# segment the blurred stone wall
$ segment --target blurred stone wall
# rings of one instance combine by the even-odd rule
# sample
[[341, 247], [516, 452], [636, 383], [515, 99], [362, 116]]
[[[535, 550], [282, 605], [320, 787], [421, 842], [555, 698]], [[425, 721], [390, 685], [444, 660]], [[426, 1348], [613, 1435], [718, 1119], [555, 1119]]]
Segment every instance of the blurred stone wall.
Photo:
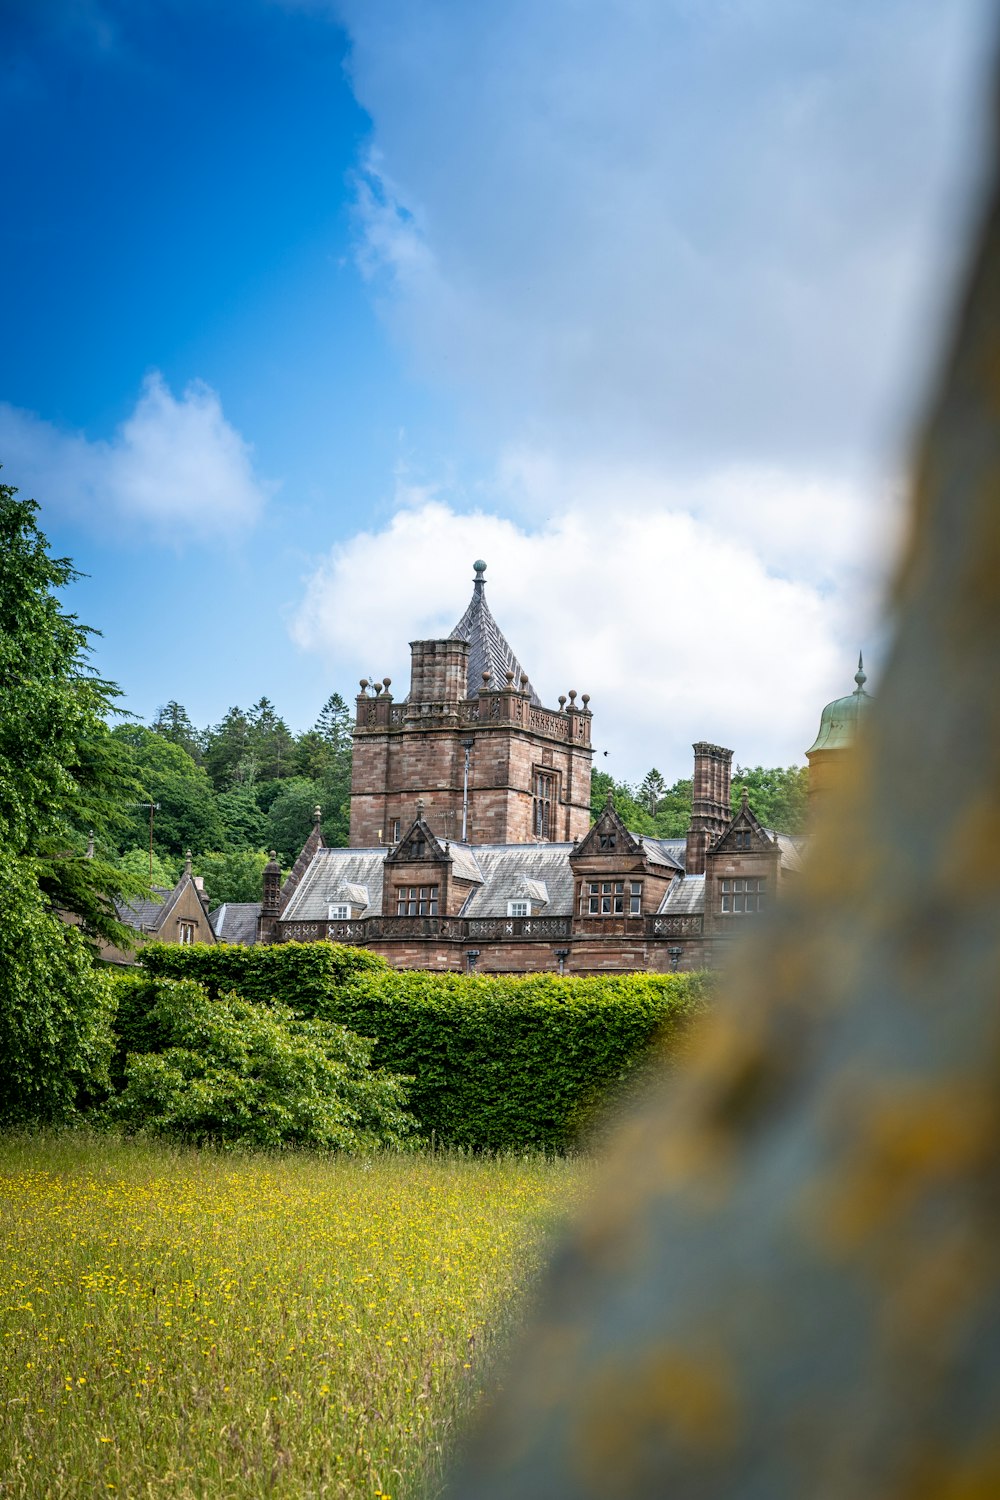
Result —
[[849, 780], [827, 809], [801, 886], [742, 950], [714, 1019], [701, 1035], [686, 1078], [648, 1101], [622, 1127], [593, 1206], [557, 1259], [536, 1324], [449, 1489], [455, 1500], [607, 1500], [635, 1496], [692, 1500], [995, 1500], [1000, 1494], [1000, 1034], [1000, 227], [995, 189], [942, 379], [915, 459], [910, 533], [892, 597], [897, 641]]

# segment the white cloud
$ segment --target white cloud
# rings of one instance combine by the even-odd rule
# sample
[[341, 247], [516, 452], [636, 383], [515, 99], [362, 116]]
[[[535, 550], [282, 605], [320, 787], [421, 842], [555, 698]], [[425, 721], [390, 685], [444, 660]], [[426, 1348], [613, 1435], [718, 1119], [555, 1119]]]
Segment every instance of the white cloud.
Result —
[[937, 320], [963, 242], [960, 225], [976, 160], [973, 75], [985, 56], [985, 0], [884, 0], [859, 8], [830, 1], [805, 8], [782, 0], [668, 0], [609, 6], [602, 0], [514, 0], [488, 13], [461, 0], [339, 0], [353, 43], [351, 70], [357, 97], [373, 117], [375, 144], [364, 165], [358, 197], [362, 263], [378, 283], [387, 315], [426, 371], [449, 382], [494, 429], [564, 446], [706, 467], [747, 462], [852, 471], [879, 445], [890, 452], [936, 353]]
[[591, 693], [598, 760], [620, 778], [638, 778], [654, 763], [670, 777], [686, 774], [693, 739], [705, 738], [730, 745], [743, 763], [800, 763], [826, 699], [849, 689], [860, 623], [815, 585], [773, 575], [744, 538], [727, 537], [690, 513], [649, 504], [650, 496], [616, 493], [602, 512], [596, 506], [554, 514], [535, 531], [486, 511], [462, 514], [440, 500], [420, 496], [399, 508], [383, 530], [364, 532], [336, 546], [310, 579], [291, 631], [300, 647], [323, 653], [331, 677], [350, 671], [372, 678], [392, 677], [396, 697], [407, 693], [409, 677], [408, 641], [449, 633], [469, 600], [474, 557], [487, 558], [490, 606], [544, 702], [552, 706], [571, 687]]
[[254, 474], [252, 446], [226, 421], [218, 395], [202, 381], [190, 382], [179, 399], [174, 397], [160, 373], [148, 374], [134, 410], [110, 440], [89, 440], [82, 434], [65, 431], [31, 413], [0, 402], [0, 449], [5, 479], [49, 508], [101, 529], [121, 525], [175, 544], [222, 535], [235, 536], [255, 523], [274, 486]]
[[516, 1], [485, 11], [462, 0], [333, 0], [352, 38], [351, 77], [374, 131], [357, 183], [358, 258], [388, 322], [418, 369], [455, 392], [484, 458], [450, 487], [401, 494], [390, 523], [339, 544], [312, 576], [292, 630], [300, 644], [327, 652], [341, 669], [408, 682], [405, 641], [450, 629], [464, 606], [471, 558], [488, 557], [495, 613], [547, 703], [570, 686], [592, 693], [598, 743], [617, 776], [685, 773], [696, 737], [727, 743], [744, 762], [798, 762], [828, 698], [850, 690], [857, 645], [881, 641], [877, 596], [900, 528], [903, 451], [958, 266], [977, 161], [977, 74], [990, 7], [982, 0], [876, 0], [863, 7], [786, 0]]

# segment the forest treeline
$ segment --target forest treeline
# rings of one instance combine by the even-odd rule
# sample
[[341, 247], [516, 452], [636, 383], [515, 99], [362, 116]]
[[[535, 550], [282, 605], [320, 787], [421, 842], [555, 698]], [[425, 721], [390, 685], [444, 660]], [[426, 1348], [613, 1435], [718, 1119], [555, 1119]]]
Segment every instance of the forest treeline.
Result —
[[[335, 693], [326, 700], [312, 728], [295, 736], [267, 696], [247, 709], [232, 707], [215, 727], [196, 729], [182, 703], [169, 701], [148, 726], [126, 721], [111, 732], [129, 757], [143, 797], [129, 812], [129, 824], [116, 849], [105, 851], [135, 875], [148, 874], [151, 830], [153, 884], [173, 885], [187, 849], [193, 850], [195, 871], [203, 876], [212, 903], [259, 900], [262, 868], [272, 847], [286, 867], [291, 865], [309, 833], [315, 806], [321, 807], [323, 840], [330, 846], [347, 846], [349, 836], [352, 714], [342, 695]], [[629, 828], [646, 835], [668, 838], [685, 835], [691, 812], [691, 781], [683, 779], [669, 785], [654, 767], [637, 786], [617, 781], [606, 772], [594, 772], [591, 804], [596, 817], [611, 789], [618, 811]], [[755, 814], [770, 828], [793, 833], [802, 827], [806, 798], [806, 768], [738, 768], [733, 776], [733, 808], [737, 808], [745, 785]]]

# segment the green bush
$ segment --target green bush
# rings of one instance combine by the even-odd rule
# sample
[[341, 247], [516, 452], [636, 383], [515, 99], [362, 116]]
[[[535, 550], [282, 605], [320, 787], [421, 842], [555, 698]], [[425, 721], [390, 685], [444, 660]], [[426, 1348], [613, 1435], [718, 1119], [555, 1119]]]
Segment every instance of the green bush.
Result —
[[535, 1148], [563, 1150], [636, 1075], [657, 1040], [666, 1045], [704, 1003], [708, 980], [702, 974], [632, 975], [585, 978], [555, 976], [493, 977], [392, 970], [379, 958], [364, 950], [319, 943], [220, 949], [170, 946], [144, 949], [141, 961], [155, 972], [197, 978], [214, 995], [230, 987], [251, 1000], [280, 999], [300, 1015], [333, 1021], [377, 1040], [372, 1057], [379, 1067], [412, 1076], [408, 1104], [425, 1136], [433, 1131], [442, 1144], [492, 1150]]
[[284, 1005], [261, 1005], [229, 993], [213, 999], [195, 981], [127, 976], [118, 982], [119, 1054], [115, 1071], [123, 1089], [108, 1105], [108, 1118], [129, 1128], [196, 1143], [237, 1143], [254, 1147], [305, 1146], [356, 1151], [399, 1144], [414, 1122], [405, 1110], [404, 1080], [370, 1069], [373, 1043], [330, 1021], [302, 1020]]

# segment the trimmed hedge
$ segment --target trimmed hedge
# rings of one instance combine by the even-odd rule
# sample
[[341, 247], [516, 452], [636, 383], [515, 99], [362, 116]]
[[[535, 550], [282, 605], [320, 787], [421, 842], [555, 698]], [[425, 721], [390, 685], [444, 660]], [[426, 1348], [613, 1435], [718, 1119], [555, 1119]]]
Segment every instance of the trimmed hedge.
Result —
[[363, 975], [387, 972], [385, 960], [366, 949], [316, 942], [254, 946], [150, 944], [141, 949], [137, 962], [150, 973], [159, 977], [195, 980], [214, 996], [234, 991], [255, 1002], [266, 1003], [272, 1000], [291, 1006], [302, 1017], [325, 1015], [329, 996]]
[[362, 1035], [376, 1038], [373, 1066], [410, 1077], [408, 1107], [426, 1136], [433, 1132], [443, 1145], [480, 1149], [565, 1149], [639, 1070], [655, 1041], [668, 1044], [694, 1013], [704, 1007], [709, 980], [703, 974], [630, 974], [604, 977], [482, 976], [393, 970], [370, 952], [321, 943], [252, 948], [146, 947], [141, 960], [155, 972], [196, 978], [213, 994], [230, 987], [252, 999], [283, 1001], [300, 1014], [335, 1021]]

